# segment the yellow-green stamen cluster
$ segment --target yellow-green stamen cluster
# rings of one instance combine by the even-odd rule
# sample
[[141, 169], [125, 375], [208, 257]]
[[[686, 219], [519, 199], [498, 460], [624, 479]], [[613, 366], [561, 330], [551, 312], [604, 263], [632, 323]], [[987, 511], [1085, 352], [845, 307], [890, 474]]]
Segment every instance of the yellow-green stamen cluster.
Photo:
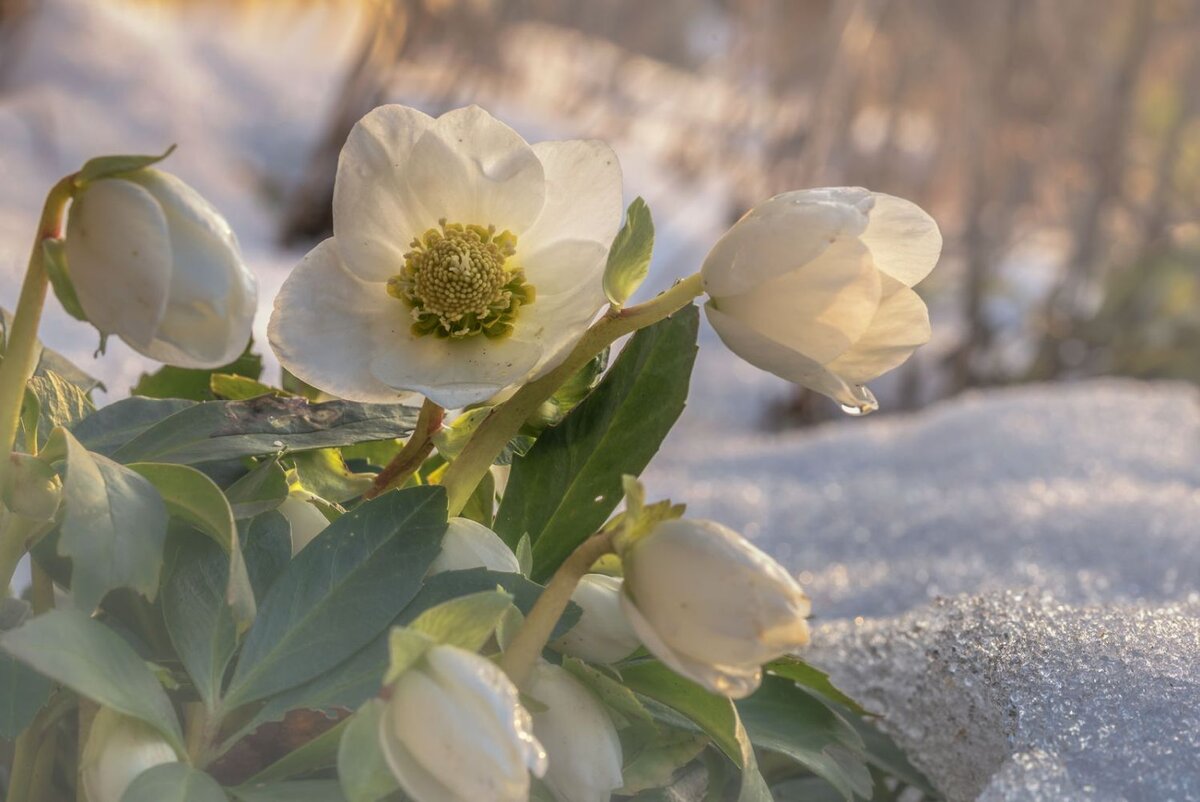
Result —
[[514, 254], [517, 238], [509, 230], [496, 234], [495, 227], [449, 223], [442, 219], [439, 230], [432, 228], [412, 241], [402, 272], [388, 280], [388, 293], [408, 304], [413, 319], [412, 332], [418, 336], [431, 334], [440, 337], [464, 338], [480, 334], [490, 338], [504, 337], [511, 333], [519, 308], [534, 301], [534, 288], [525, 282], [522, 269], [509, 263]]

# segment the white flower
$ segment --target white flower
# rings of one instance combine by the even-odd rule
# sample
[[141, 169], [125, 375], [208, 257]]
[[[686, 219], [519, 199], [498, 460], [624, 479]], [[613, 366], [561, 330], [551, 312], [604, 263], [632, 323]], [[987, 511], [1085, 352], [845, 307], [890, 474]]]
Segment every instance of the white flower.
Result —
[[558, 802], [609, 802], [613, 792], [623, 786], [623, 753], [617, 732], [605, 709], [591, 692], [567, 671], [557, 666], [542, 662], [534, 669], [529, 689], [529, 695], [546, 708], [532, 714], [534, 734], [545, 746], [549, 762], [544, 781]]
[[436, 119], [400, 104], [377, 107], [354, 126], [339, 159], [333, 204], [334, 236], [320, 244], [294, 269], [277, 296], [268, 339], [283, 365], [303, 380], [331, 394], [358, 401], [390, 402], [406, 390], [421, 393], [448, 409], [484, 401], [506, 387], [530, 380], [558, 365], [605, 303], [602, 282], [607, 253], [621, 218], [621, 175], [614, 152], [598, 141], [543, 142], [531, 146], [512, 130], [476, 106], [450, 111]]
[[293, 557], [297, 554], [322, 532], [330, 523], [328, 519], [312, 501], [317, 496], [302, 490], [293, 489], [277, 509], [287, 520], [290, 526]]
[[727, 346], [749, 363], [828, 396], [852, 410], [867, 412], [878, 407], [865, 383], [902, 364], [916, 348], [930, 340], [930, 329], [926, 305], [911, 288], [931, 271], [939, 256], [943, 240], [934, 219], [909, 201], [859, 188], [829, 188], [787, 192], [756, 206], [718, 241], [703, 264], [702, 275], [710, 300], [706, 307], [708, 319]]
[[101, 708], [94, 718], [80, 763], [81, 776], [88, 802], [120, 802], [128, 786], [141, 774], [154, 766], [177, 761], [178, 757], [172, 747], [151, 727], [135, 719], [124, 716], [108, 708]]
[[249, 341], [257, 300], [256, 280], [242, 262], [235, 236], [224, 218], [199, 194], [173, 175], [150, 168], [88, 183], [76, 194], [68, 218], [65, 243], [67, 267], [81, 305], [92, 324], [104, 334], [115, 334], [137, 351], [160, 362], [191, 368], [211, 368], [229, 363], [240, 355]]
[[589, 662], [607, 664], [617, 662], [627, 657], [641, 645], [637, 635], [633, 630], [621, 609], [622, 579], [600, 574], [586, 574], [580, 581], [572, 595], [572, 599], [582, 610], [581, 619], [567, 633], [551, 645], [560, 652]]
[[681, 519], [658, 523], [649, 533], [626, 544], [617, 543], [625, 570], [624, 592], [621, 599], [624, 612], [646, 648], [670, 668], [712, 690], [735, 699], [747, 696], [761, 684], [761, 666], [808, 643], [810, 602], [792, 576], [774, 560], [732, 530], [712, 521]]
[[530, 788], [529, 772], [541, 777], [546, 771], [546, 754], [532, 732], [531, 716], [519, 702], [517, 689], [500, 668], [487, 659], [457, 647], [441, 645], [431, 647], [417, 664], [402, 674], [395, 683], [380, 723], [380, 741], [384, 757], [403, 790], [417, 802], [527, 802]]
[[479, 523], [469, 519], [459, 517], [451, 518], [442, 541], [441, 551], [428, 570], [430, 575], [447, 571], [464, 570], [482, 567], [492, 571], [512, 573], [520, 573], [519, 563], [514, 553], [494, 531]]

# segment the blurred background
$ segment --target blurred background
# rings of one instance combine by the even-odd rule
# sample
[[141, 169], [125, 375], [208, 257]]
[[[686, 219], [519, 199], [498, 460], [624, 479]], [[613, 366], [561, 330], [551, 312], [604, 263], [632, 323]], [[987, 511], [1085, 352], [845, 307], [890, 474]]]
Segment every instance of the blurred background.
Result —
[[[648, 293], [695, 269], [721, 232], [756, 202], [790, 188], [856, 184], [915, 200], [937, 218], [947, 241], [941, 265], [918, 289], [931, 307], [936, 339], [904, 367], [873, 385], [885, 411], [911, 410], [972, 388], [1109, 375], [1200, 381], [1200, 2], [1196, 0], [490, 0], [194, 0], [0, 0], [0, 303], [13, 304], [43, 193], [55, 179], [97, 153], [178, 150], [167, 165], [203, 192], [229, 217], [261, 282], [260, 344], [275, 290], [302, 252], [330, 232], [330, 203], [336, 155], [353, 122], [379, 102], [402, 102], [435, 114], [475, 101], [533, 139], [596, 137], [612, 142], [624, 165], [627, 200], [642, 194], [654, 212], [659, 239]], [[688, 418], [693, 426], [779, 427], [805, 425], [839, 415], [832, 404], [796, 390], [730, 357], [710, 332], [699, 361]], [[95, 333], [55, 310], [48, 314], [43, 338], [106, 381], [110, 398], [121, 396], [148, 365], [119, 343], [94, 362]]]

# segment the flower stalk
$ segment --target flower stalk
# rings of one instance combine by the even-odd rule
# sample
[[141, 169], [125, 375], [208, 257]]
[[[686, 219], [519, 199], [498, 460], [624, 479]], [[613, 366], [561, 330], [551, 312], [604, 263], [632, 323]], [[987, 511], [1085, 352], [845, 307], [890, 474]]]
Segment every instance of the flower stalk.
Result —
[[690, 303], [704, 291], [701, 276], [697, 273], [682, 280], [656, 297], [644, 303], [623, 309], [609, 308], [605, 315], [586, 332], [571, 353], [561, 364], [538, 379], [522, 387], [507, 401], [495, 407], [479, 427], [459, 456], [448, 467], [441, 481], [448, 493], [449, 514], [454, 517], [462, 511], [479, 482], [509, 441], [516, 435], [525, 421], [571, 377], [604, 349], [621, 337], [662, 320]]
[[66, 207], [76, 189], [73, 174], [60, 180], [48, 193], [42, 213], [19, 298], [7, 336], [4, 358], [0, 366], [0, 487], [6, 479], [26, 386], [36, 367], [39, 354], [37, 333], [47, 292], [49, 279], [44, 260], [43, 241], [62, 237]]
[[410, 438], [392, 460], [376, 477], [372, 486], [364, 494], [365, 499], [370, 500], [390, 489], [401, 485], [418, 470], [433, 448], [433, 436], [441, 429], [445, 410], [427, 397], [421, 408], [416, 425]]
[[590, 570], [599, 558], [614, 551], [612, 531], [601, 531], [586, 540], [560, 565], [499, 660], [499, 665], [518, 688], [522, 688], [527, 682], [579, 582]]

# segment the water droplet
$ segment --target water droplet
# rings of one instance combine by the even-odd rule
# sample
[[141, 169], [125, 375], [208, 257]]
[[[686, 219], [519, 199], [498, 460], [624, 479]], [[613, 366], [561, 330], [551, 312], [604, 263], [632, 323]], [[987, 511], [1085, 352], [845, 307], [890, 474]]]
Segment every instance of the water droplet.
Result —
[[878, 402], [874, 395], [867, 387], [859, 385], [852, 388], [851, 393], [855, 402], [851, 404], [842, 404], [841, 408], [844, 413], [851, 416], [864, 416], [878, 410]]

